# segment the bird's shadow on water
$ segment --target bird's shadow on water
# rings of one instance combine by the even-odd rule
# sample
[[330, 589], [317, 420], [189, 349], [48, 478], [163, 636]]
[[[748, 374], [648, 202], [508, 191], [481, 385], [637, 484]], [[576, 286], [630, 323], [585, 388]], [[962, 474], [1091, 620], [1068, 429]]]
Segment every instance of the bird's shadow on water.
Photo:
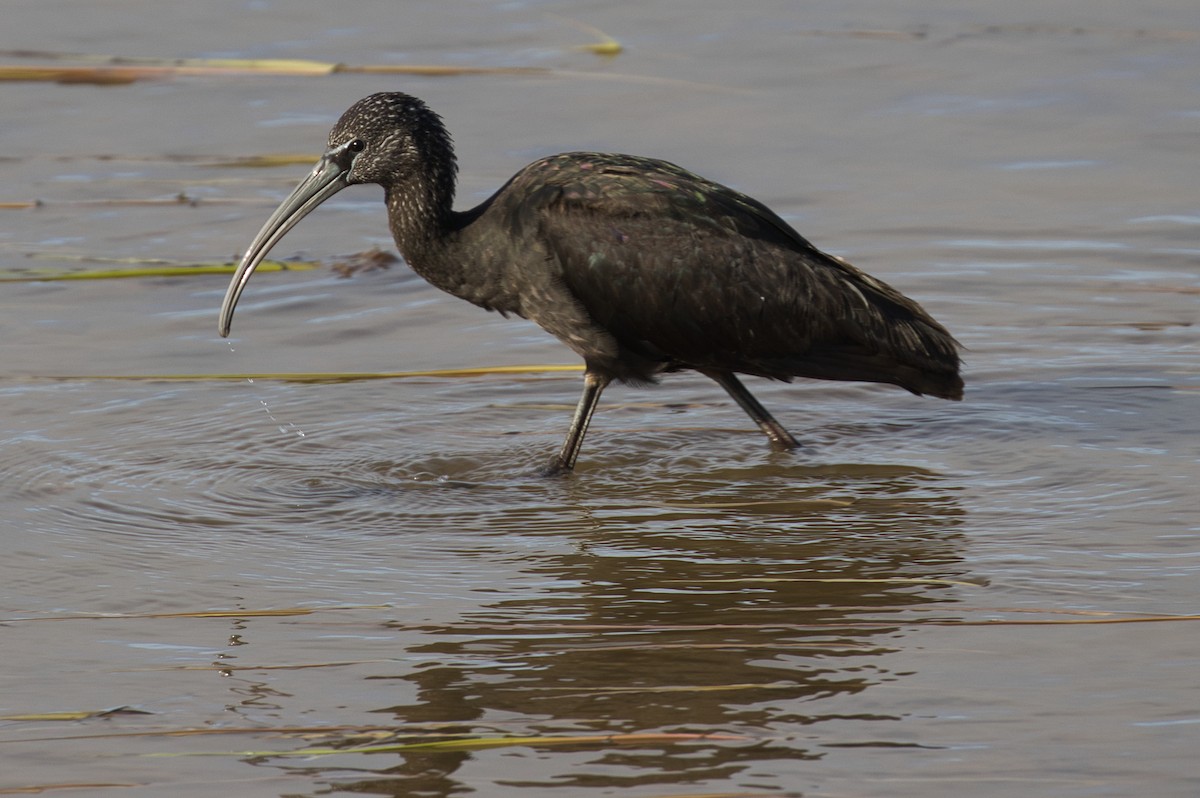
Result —
[[[891, 660], [906, 632], [903, 619], [927, 607], [957, 600], [951, 581], [964, 578], [957, 480], [921, 467], [898, 464], [830, 462], [818, 452], [774, 452], [756, 443], [714, 447], [721, 455], [697, 455], [690, 433], [659, 433], [639, 440], [661, 452], [653, 461], [623, 445], [598, 447], [574, 476], [547, 478], [534, 475], [536, 445], [485, 458], [443, 456], [406, 464], [375, 463], [411, 511], [424, 504], [431, 522], [445, 509], [461, 523], [457, 557], [505, 563], [500, 571], [525, 589], [483, 587], [496, 596], [466, 610], [449, 626], [426, 625], [406, 652], [424, 666], [371, 677], [379, 713], [402, 722], [438, 722], [439, 730], [474, 729], [499, 716], [529, 735], [745, 730], [762, 739], [706, 746], [703, 753], [649, 744], [619, 755], [622, 785], [648, 784], [686, 772], [694, 780], [727, 778], [771, 759], [794, 761], [822, 757], [819, 745], [808, 742], [846, 721], [837, 714], [854, 696], [906, 677]], [[400, 781], [456, 783], [470, 757], [449, 755], [391, 762], [383, 772]], [[582, 786], [607, 778], [615, 760], [599, 756], [576, 764], [553, 783]], [[904, 721], [902, 716], [856, 712], [853, 722], [875, 726]]]
[[[599, 435], [575, 474], [548, 478], [536, 475], [555, 445], [550, 432], [488, 442], [448, 436], [441, 452], [394, 453], [387, 441], [333, 442], [274, 472], [277, 511], [312, 529], [346, 530], [338, 545], [395, 564], [416, 560], [431, 546], [475, 581], [454, 587], [473, 599], [457, 605], [451, 621], [424, 622], [415, 630], [399, 611], [393, 630], [404, 642], [403, 656], [370, 676], [372, 712], [401, 724], [435, 723], [439, 733], [477, 733], [499, 718], [511, 735], [547, 735], [745, 731], [758, 738], [687, 748], [647, 744], [619, 752], [620, 785], [653, 784], [685, 774], [693, 781], [724, 779], [773, 759], [790, 762], [820, 757], [819, 733], [839, 727], [841, 702], [906, 677], [891, 657], [903, 644], [905, 616], [957, 600], [951, 581], [964, 577], [958, 479], [915, 464], [852, 461], [830, 441], [843, 431], [814, 435], [825, 444], [790, 452], [773, 451], [753, 432], [690, 429]], [[398, 789], [435, 784], [446, 795], [458, 789], [472, 757], [448, 751], [429, 755], [381, 755], [366, 771], [394, 782]], [[554, 785], [586, 786], [612, 779], [613, 756], [603, 751], [554, 778]], [[902, 717], [856, 712], [854, 724], [902, 723]]]

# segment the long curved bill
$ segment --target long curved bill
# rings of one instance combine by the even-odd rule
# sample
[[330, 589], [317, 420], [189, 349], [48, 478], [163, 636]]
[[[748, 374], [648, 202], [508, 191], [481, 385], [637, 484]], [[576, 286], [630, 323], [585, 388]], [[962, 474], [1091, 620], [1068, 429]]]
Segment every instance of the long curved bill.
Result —
[[218, 331], [223, 338], [229, 334], [234, 310], [242, 292], [256, 268], [280, 239], [301, 220], [320, 204], [347, 186], [348, 168], [338, 163], [331, 153], [322, 157], [309, 174], [293, 191], [272, 214], [257, 234], [241, 260], [231, 280], [220, 309]]

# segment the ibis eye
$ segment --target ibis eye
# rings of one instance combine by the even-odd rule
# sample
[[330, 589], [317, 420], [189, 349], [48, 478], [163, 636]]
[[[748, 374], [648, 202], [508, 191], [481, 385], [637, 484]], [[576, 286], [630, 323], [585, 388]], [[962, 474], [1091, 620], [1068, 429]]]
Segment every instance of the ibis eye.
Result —
[[348, 150], [355, 153], [363, 151], [365, 148], [365, 142], [360, 139], [353, 139], [346, 145]]

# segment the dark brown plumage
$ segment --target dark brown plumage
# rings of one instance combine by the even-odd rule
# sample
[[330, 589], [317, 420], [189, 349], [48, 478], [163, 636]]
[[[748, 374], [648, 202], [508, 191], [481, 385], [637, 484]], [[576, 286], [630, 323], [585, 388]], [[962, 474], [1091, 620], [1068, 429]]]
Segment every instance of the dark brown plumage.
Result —
[[572, 348], [586, 363], [585, 388], [570, 431], [550, 470], [570, 471], [601, 391], [613, 379], [634, 383], [652, 382], [663, 372], [692, 368], [718, 381], [778, 446], [791, 448], [797, 441], [744, 389], [735, 372], [789, 381], [794, 377], [891, 383], [913, 392], [957, 400], [963, 396], [956, 341], [913, 300], [842, 260], [822, 253], [759, 201], [663, 161], [624, 155], [576, 152], [551, 156], [528, 165], [483, 204], [464, 213], [452, 210], [457, 169], [450, 139], [439, 117], [416, 98], [395, 92], [369, 96], [349, 109], [331, 131], [325, 156], [262, 228], [233, 277], [221, 310], [220, 334], [227, 335], [236, 301], [255, 267], [284, 233], [316, 206], [349, 184], [378, 183], [384, 187], [391, 229], [399, 250], [414, 270], [437, 287], [484, 308], [531, 319]]

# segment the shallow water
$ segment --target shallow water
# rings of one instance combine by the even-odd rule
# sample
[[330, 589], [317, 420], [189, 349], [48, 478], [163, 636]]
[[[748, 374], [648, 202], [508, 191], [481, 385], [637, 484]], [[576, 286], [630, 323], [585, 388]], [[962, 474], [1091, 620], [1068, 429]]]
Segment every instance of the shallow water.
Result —
[[[332, 381], [165, 379], [172, 375], [395, 371], [574, 362], [570, 353], [531, 324], [487, 314], [431, 289], [400, 265], [343, 279], [326, 270], [257, 274], [241, 301], [231, 342], [214, 333], [226, 276], [3, 284], [0, 452], [0, 641], [0, 793], [63, 787], [64, 794], [281, 795], [918, 795], [1193, 796], [1200, 787], [1196, 576], [1200, 570], [1198, 312], [1197, 30], [1190, 3], [760, 4], [753, 15], [719, 3], [328, 4], [115, 2], [65, 6], [20, 0], [8, 3], [0, 50], [551, 67], [571, 74], [434, 78], [364, 76], [191, 78], [108, 87], [1, 82], [0, 203], [42, 200], [38, 209], [0, 209], [0, 271], [96, 268], [79, 257], [222, 261], [240, 250], [307, 167], [248, 169], [222, 165], [240, 155], [320, 151], [327, 128], [353, 99], [389, 87], [421, 95], [446, 118], [460, 149], [462, 205], [480, 200], [529, 159], [563, 149], [611, 149], [665, 157], [762, 198], [811, 239], [915, 296], [967, 346], [967, 401], [922, 400], [885, 387], [824, 383], [750, 386], [807, 445], [796, 453], [775, 453], [717, 386], [696, 375], [670, 375], [658, 389], [609, 389], [572, 479], [544, 480], [533, 474], [560, 442], [580, 387], [577, 373]], [[290, 233], [274, 254], [328, 260], [389, 242], [377, 188], [348, 190]], [[305, 748], [455, 739], [556, 738], [489, 748], [282, 756]], [[628, 47], [613, 61], [571, 48], [592, 40], [572, 19], [602, 28]], [[79, 720], [37, 715], [129, 708]], [[183, 194], [199, 204], [138, 204]]]

